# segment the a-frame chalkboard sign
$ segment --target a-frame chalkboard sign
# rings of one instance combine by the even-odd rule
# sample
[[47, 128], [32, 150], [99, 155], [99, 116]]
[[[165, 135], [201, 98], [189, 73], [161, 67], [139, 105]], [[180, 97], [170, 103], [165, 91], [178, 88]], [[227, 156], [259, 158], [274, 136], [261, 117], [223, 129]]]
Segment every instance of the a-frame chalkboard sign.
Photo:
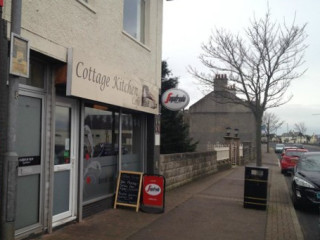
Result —
[[142, 172], [124, 171], [120, 171], [117, 184], [116, 194], [115, 198], [114, 207], [116, 209], [117, 205], [130, 207], [134, 207], [136, 208], [136, 212], [138, 212], [140, 204], [141, 187], [142, 183], [142, 178], [143, 174]]

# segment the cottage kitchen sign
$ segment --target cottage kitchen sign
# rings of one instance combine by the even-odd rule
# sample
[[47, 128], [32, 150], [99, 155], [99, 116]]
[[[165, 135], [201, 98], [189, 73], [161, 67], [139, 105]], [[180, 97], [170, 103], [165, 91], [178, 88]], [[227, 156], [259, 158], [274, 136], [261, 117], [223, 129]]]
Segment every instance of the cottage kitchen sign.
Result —
[[177, 111], [182, 109], [186, 107], [188, 104], [190, 99], [188, 93], [187, 94], [184, 90], [173, 88], [164, 92], [161, 99], [162, 105], [168, 109], [173, 111]]
[[83, 53], [77, 49], [73, 50], [69, 49], [68, 52], [67, 88], [67, 94], [70, 95], [97, 101], [131, 109], [142, 111], [154, 114], [158, 114], [159, 106], [158, 93], [159, 95], [159, 88], [150, 82], [143, 79], [138, 75], [140, 73], [133, 74], [126, 71], [125, 67], [113, 63], [109, 63], [104, 60], [87, 55], [83, 55]]

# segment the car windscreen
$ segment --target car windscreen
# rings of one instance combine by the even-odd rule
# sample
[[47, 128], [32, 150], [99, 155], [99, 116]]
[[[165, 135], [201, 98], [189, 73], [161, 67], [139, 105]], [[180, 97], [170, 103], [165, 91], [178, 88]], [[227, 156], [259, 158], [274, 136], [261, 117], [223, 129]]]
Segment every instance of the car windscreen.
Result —
[[320, 155], [316, 156], [308, 156], [308, 157], [303, 159], [303, 161], [301, 161], [299, 165], [301, 170], [306, 171], [314, 172], [316, 171], [320, 171]]

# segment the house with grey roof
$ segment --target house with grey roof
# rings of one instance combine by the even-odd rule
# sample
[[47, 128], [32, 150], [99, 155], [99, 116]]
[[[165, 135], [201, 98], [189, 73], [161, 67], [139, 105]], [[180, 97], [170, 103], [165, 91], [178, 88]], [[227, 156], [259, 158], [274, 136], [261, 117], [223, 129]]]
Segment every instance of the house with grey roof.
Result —
[[249, 143], [253, 148], [255, 145], [255, 119], [251, 110], [243, 105], [235, 103], [231, 101], [232, 97], [237, 100], [235, 89], [233, 86], [228, 86], [228, 79], [226, 74], [216, 74], [214, 81], [214, 90], [192, 105], [186, 114], [186, 118], [189, 124], [189, 134], [195, 141], [199, 141], [197, 148], [197, 151], [205, 151], [214, 144], [219, 143], [225, 143], [226, 129], [230, 129], [230, 136], [234, 136], [236, 128], [238, 131], [238, 136], [242, 143]]

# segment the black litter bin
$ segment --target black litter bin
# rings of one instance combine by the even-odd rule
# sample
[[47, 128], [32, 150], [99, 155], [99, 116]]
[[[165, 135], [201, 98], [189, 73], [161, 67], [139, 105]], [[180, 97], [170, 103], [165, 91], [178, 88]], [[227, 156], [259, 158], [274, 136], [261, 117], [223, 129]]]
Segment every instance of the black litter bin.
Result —
[[244, 196], [244, 208], [251, 208], [263, 210], [266, 210], [267, 206], [267, 201], [268, 179], [268, 168], [266, 167], [250, 166], [246, 166], [245, 169], [245, 173]]

